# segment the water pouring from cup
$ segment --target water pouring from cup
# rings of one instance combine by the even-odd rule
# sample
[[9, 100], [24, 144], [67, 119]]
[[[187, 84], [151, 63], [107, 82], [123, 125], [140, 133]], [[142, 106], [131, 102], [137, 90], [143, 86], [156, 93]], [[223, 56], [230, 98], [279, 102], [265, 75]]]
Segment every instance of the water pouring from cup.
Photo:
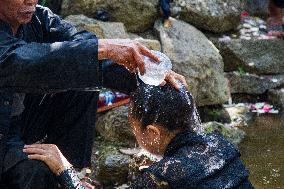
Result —
[[156, 86], [158, 86], [164, 82], [167, 72], [168, 72], [172, 70], [172, 64], [170, 59], [164, 54], [158, 51], [151, 50], [151, 54], [152, 53], [157, 56], [161, 60], [160, 63], [156, 62], [152, 59], [147, 56], [144, 56], [145, 66], [146, 73], [143, 75], [142, 76], [139, 71], [138, 75], [139, 77], [145, 84]]

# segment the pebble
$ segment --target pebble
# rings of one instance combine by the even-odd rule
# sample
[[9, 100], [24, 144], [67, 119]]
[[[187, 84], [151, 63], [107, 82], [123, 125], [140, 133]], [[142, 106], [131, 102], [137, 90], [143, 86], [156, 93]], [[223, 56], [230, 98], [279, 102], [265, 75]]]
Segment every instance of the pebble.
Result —
[[251, 40], [251, 37], [245, 36], [241, 36], [240, 39], [247, 40]]
[[261, 25], [260, 24], [259, 29], [264, 30], [268, 29], [267, 28], [265, 25]]
[[256, 37], [261, 35], [257, 32], [253, 32], [252, 36], [253, 35], [255, 37]]
[[251, 30], [253, 32], [258, 32], [259, 30], [260, 29], [256, 27], [252, 27]]
[[249, 24], [247, 23], [246, 22], [245, 24], [244, 22], [243, 27], [249, 29], [253, 27]]

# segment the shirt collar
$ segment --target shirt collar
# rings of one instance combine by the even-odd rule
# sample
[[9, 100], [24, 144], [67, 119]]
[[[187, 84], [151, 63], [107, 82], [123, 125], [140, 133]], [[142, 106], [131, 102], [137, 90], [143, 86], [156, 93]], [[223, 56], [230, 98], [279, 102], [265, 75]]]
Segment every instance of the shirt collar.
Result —
[[1, 20], [0, 21], [0, 31], [8, 32], [10, 35], [14, 35], [13, 34], [12, 30], [9, 24]]

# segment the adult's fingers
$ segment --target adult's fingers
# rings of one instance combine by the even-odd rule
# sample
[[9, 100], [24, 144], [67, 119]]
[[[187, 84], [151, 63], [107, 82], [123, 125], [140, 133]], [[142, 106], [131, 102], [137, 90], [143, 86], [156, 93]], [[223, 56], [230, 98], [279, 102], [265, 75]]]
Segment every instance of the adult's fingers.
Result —
[[39, 160], [45, 162], [46, 160], [46, 156], [37, 154], [31, 154], [33, 155], [28, 155], [28, 158], [32, 160]]
[[133, 51], [133, 56], [135, 60], [135, 62], [139, 70], [141, 75], [144, 75], [145, 73], [145, 64], [143, 59], [137, 48], [134, 48]]
[[46, 149], [48, 147], [47, 144], [32, 144], [30, 145], [25, 145], [24, 148], [35, 148]]
[[165, 81], [164, 81], [159, 85], [161, 86], [165, 86], [167, 82]]
[[44, 150], [40, 148], [27, 148], [23, 149], [23, 152], [30, 154], [35, 154], [44, 155], [45, 154], [45, 150]]
[[140, 49], [141, 54], [142, 54], [149, 57], [150, 58], [157, 62], [160, 62], [161, 61], [159, 57], [158, 57], [149, 50], [149, 49], [138, 43], [138, 45]]

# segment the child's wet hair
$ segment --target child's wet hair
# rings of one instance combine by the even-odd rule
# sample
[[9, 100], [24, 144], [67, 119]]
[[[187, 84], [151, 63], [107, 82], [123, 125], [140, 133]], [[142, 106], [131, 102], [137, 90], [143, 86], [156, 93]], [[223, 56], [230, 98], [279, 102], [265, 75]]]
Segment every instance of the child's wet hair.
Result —
[[192, 130], [192, 119], [195, 106], [191, 94], [183, 88], [179, 91], [173, 88], [171, 85], [167, 84], [163, 87], [155, 86], [151, 86], [144, 84], [140, 84], [135, 92], [131, 96], [131, 111], [130, 113], [132, 117], [140, 121], [140, 122], [144, 128], [148, 125], [155, 124], [162, 126], [170, 130], [180, 129], [183, 130], [185, 129]]

